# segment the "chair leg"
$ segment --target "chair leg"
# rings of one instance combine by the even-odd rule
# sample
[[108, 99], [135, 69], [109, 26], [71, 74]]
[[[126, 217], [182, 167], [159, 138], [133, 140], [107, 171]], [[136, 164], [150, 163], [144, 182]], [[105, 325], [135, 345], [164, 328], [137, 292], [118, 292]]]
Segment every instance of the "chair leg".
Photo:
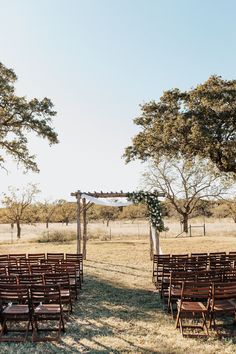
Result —
[[206, 321], [206, 317], [204, 313], [202, 311], [203, 324], [203, 328], [207, 336], [209, 335], [208, 329]]
[[180, 310], [178, 310], [176, 321], [175, 326], [176, 329], [179, 328], [180, 312]]

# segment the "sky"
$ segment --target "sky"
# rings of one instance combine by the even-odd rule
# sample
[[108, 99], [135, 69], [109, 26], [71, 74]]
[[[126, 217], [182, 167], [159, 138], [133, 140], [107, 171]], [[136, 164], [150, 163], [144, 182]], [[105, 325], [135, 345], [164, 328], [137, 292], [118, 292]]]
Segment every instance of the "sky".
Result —
[[52, 121], [61, 143], [50, 147], [46, 141], [34, 137], [30, 141], [30, 151], [37, 155], [37, 162], [40, 169], [40, 174], [30, 173], [24, 174], [22, 169], [9, 159], [7, 165], [8, 172], [1, 170], [0, 194], [7, 191], [8, 186], [22, 187], [30, 182], [38, 184], [41, 191], [40, 199], [54, 200], [59, 199], [73, 200], [69, 193], [79, 190], [84, 191], [133, 191], [139, 188], [144, 165], [139, 161], [126, 164], [122, 157], [125, 147], [131, 144], [131, 139], [138, 131], [132, 120], [140, 114], [140, 104], [152, 100], [158, 100], [164, 91], [176, 87], [185, 90], [205, 81], [213, 74], [221, 75], [225, 79], [236, 79], [236, 41], [235, 0], [207, 0], [202, 1], [188, 0], [30, 0], [0, 0], [0, 61], [6, 66], [13, 69], [18, 77], [17, 94], [29, 98], [38, 98], [49, 97], [54, 104], [58, 115]]

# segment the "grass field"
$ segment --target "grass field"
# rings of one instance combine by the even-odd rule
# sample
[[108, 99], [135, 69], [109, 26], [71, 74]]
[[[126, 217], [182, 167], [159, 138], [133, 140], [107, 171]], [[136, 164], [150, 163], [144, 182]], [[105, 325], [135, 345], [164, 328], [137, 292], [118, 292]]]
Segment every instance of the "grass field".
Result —
[[[190, 353], [223, 354], [236, 353], [236, 338], [218, 339], [212, 331], [208, 341], [183, 338], [178, 331], [174, 329], [174, 323], [170, 315], [165, 312], [151, 281], [152, 264], [149, 258], [149, 248], [148, 237], [142, 236], [137, 237], [130, 235], [130, 237], [116, 236], [110, 241], [90, 240], [88, 244], [88, 252], [85, 264], [85, 280], [83, 289], [76, 304], [74, 314], [66, 324], [66, 331], [60, 343], [41, 343], [36, 345], [29, 342], [25, 344], [0, 344], [0, 353], [89, 353], [154, 353], [171, 354]], [[220, 236], [217, 232], [217, 236], [213, 236], [185, 238], [161, 237], [162, 250], [166, 253], [179, 253], [205, 251], [236, 250], [236, 238], [232, 232], [232, 236]], [[14, 244], [0, 244], [0, 253], [43, 252], [76, 252], [75, 242], [64, 244], [40, 244], [31, 240]]]

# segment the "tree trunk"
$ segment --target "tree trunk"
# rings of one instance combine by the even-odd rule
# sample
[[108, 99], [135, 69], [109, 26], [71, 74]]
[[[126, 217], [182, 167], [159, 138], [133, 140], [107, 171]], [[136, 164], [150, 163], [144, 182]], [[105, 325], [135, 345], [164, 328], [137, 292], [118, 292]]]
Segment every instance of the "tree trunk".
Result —
[[183, 217], [183, 231], [186, 233], [188, 233], [188, 214], [184, 214]]
[[18, 221], [16, 222], [17, 230], [17, 238], [20, 239], [21, 235], [21, 231], [20, 222]]
[[46, 219], [46, 227], [48, 230], [49, 226], [49, 221], [50, 220]]
[[65, 221], [67, 227], [69, 224], [69, 218], [66, 218]]

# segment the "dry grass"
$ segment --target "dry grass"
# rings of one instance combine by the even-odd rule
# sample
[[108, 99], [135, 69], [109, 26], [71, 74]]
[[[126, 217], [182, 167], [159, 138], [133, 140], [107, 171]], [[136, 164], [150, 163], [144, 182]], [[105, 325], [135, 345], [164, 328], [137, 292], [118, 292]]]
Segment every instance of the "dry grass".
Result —
[[[223, 354], [236, 353], [236, 342], [235, 338], [218, 340], [213, 332], [207, 341], [183, 338], [178, 331], [174, 329], [174, 323], [171, 317], [164, 312], [157, 293], [155, 293], [151, 280], [152, 265], [149, 259], [149, 252], [148, 237], [116, 237], [111, 241], [97, 241], [91, 240], [88, 245], [88, 258], [85, 264], [85, 282], [73, 315], [66, 325], [66, 334], [62, 336], [62, 341], [58, 343], [47, 343], [35, 345], [29, 342], [25, 344], [0, 344], [0, 353], [96, 353], [160, 353], [164, 354], [197, 353], [212, 354], [218, 353]], [[161, 244], [164, 252], [177, 253], [200, 251], [236, 250], [236, 237], [222, 236], [209, 236], [205, 237], [181, 238], [162, 237]], [[40, 244], [32, 243], [4, 244], [0, 245], [0, 253], [27, 252], [75, 252], [75, 243], [61, 244]]]

